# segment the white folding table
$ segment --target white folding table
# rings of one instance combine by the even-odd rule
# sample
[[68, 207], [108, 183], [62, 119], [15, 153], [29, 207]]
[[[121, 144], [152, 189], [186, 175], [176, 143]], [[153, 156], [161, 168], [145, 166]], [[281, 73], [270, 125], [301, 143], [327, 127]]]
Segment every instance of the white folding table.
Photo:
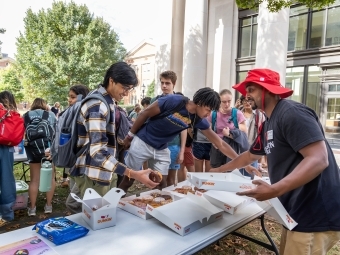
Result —
[[[93, 231], [90, 229], [89, 233], [84, 237], [62, 245], [57, 246], [46, 239], [42, 237], [43, 240], [56, 250], [59, 254], [66, 255], [80, 254], [84, 255], [103, 254], [132, 254], [136, 255], [141, 254], [160, 254], [164, 255], [185, 254], [192, 254], [202, 249], [208, 245], [218, 240], [255, 219], [261, 216], [266, 212], [255, 203], [253, 203], [241, 209], [233, 215], [224, 212], [223, 219], [217, 221], [185, 236], [181, 236], [176, 233], [160, 222], [153, 218], [149, 220], [144, 220], [118, 208], [117, 211], [117, 222], [116, 226], [104, 229]], [[6, 233], [0, 235], [0, 246], [1, 246], [37, 235], [31, 226]], [[82, 218], [80, 213], [66, 217], [79, 224], [89, 228]]]

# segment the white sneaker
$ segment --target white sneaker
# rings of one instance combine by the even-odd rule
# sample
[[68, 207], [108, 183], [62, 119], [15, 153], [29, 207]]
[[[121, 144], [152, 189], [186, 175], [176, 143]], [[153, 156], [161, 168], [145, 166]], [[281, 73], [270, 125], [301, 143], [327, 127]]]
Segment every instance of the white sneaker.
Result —
[[52, 205], [50, 206], [45, 205], [44, 208], [44, 212], [45, 214], [49, 214], [52, 213]]
[[33, 209], [29, 208], [28, 209], [28, 216], [36, 216], [36, 207], [32, 208]]

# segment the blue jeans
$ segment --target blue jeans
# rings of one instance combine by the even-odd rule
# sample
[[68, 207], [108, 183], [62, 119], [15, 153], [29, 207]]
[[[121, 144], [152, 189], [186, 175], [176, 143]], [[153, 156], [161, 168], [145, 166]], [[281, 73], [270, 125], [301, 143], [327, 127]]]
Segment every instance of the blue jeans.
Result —
[[13, 154], [15, 148], [3, 145], [0, 145], [0, 215], [5, 221], [10, 221], [14, 219], [14, 211], [11, 209], [16, 199], [16, 186], [13, 171], [14, 156]]

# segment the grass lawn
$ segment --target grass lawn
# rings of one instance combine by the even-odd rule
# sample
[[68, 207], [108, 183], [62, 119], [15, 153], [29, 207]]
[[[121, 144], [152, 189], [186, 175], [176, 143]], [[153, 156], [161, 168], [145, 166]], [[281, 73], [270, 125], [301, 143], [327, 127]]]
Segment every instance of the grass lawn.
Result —
[[[43, 208], [46, 200], [45, 198], [45, 194], [39, 193], [37, 203], [37, 216], [28, 218], [26, 210], [19, 210], [15, 212], [15, 220], [0, 228], [0, 234], [6, 232], [36, 224], [38, 222], [49, 217], [65, 216], [70, 215], [65, 206], [66, 197], [67, 197], [70, 191], [66, 188], [62, 188], [60, 185], [62, 177], [62, 169], [57, 169], [57, 185], [53, 201], [53, 213], [50, 215], [44, 215]], [[229, 235], [221, 239], [218, 243], [214, 243], [208, 246], [197, 253], [197, 255], [233, 255], [237, 254], [240, 255], [255, 254], [257, 255], [274, 254], [274, 253], [256, 244], [233, 235]], [[239, 229], [238, 232], [252, 237], [265, 242], [269, 243], [261, 228], [260, 220], [256, 220]], [[281, 225], [277, 223], [274, 219], [269, 216], [265, 215], [265, 225], [270, 235], [279, 249], [281, 229]], [[127, 195], [130, 195], [142, 192], [148, 190], [145, 186], [139, 183], [137, 183], [132, 186]], [[340, 241], [326, 254], [329, 255], [336, 255], [340, 254]], [[18, 180], [22, 173], [21, 166], [20, 164], [15, 167], [15, 175]]]

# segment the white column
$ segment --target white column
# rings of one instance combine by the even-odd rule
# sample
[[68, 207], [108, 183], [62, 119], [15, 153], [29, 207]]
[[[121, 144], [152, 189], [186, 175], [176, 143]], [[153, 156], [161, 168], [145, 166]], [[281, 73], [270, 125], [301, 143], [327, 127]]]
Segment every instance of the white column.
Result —
[[194, 94], [198, 89], [206, 86], [206, 71], [207, 49], [207, 30], [208, 8], [208, 0], [186, 0], [185, 11], [184, 37], [183, 62], [183, 73], [182, 90], [184, 95], [192, 99]]
[[285, 85], [286, 66], [287, 52], [288, 38], [289, 24], [289, 8], [284, 9], [276, 13], [271, 13], [266, 7], [268, 2], [265, 2], [260, 5], [258, 19], [257, 47], [256, 48], [256, 59], [255, 68], [268, 68], [274, 70], [280, 74], [281, 82], [282, 85]]
[[182, 86], [183, 64], [183, 40], [184, 36], [185, 8], [185, 0], [173, 0], [172, 15], [171, 49], [170, 60], [170, 70], [174, 71], [177, 75], [177, 80], [174, 91], [178, 92], [182, 92]]

